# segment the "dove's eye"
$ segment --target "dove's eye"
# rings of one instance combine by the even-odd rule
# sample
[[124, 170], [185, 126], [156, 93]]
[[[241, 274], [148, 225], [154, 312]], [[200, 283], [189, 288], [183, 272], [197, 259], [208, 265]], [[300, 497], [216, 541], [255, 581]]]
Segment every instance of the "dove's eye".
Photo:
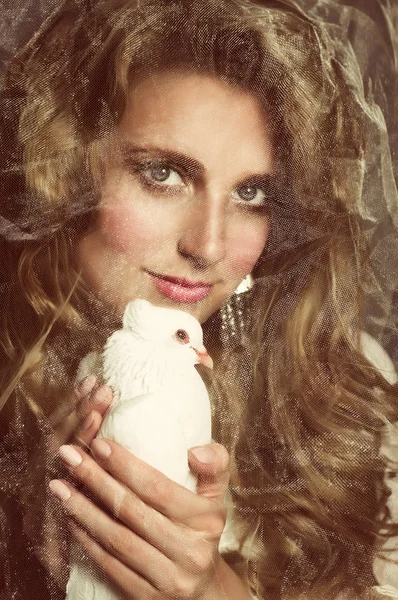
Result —
[[182, 329], [178, 329], [175, 335], [175, 336], [178, 342], [182, 344], [186, 344], [190, 341], [188, 333], [184, 330]]

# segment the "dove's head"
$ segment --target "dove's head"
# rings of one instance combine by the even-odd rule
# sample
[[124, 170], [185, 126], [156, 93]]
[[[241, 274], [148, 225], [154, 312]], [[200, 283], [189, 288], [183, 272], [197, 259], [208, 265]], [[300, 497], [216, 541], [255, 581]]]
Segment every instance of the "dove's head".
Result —
[[189, 362], [193, 364], [202, 364], [210, 368], [214, 367], [213, 362], [203, 343], [203, 332], [199, 321], [192, 315], [180, 310], [154, 306], [148, 300], [137, 299], [130, 302], [126, 307], [123, 318], [123, 328], [131, 331], [135, 337], [145, 343], [153, 344], [156, 349], [160, 348], [169, 353], [175, 353], [180, 360]]

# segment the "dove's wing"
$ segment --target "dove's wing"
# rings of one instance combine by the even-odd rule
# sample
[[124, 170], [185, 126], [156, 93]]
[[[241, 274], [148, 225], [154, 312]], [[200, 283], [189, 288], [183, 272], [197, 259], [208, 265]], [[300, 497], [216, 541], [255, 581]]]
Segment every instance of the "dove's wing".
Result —
[[196, 480], [190, 472], [188, 467], [187, 442], [184, 434], [183, 425], [177, 415], [173, 412], [168, 392], [142, 395], [129, 400], [125, 400], [109, 412], [104, 421], [98, 437], [108, 438], [117, 442], [129, 450], [136, 456], [163, 473], [172, 480], [194, 491], [196, 487]]

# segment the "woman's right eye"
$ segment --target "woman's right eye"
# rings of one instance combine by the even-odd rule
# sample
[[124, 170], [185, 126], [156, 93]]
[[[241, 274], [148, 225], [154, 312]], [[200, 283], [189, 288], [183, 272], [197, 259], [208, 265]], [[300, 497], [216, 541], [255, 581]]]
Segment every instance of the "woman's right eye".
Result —
[[184, 181], [179, 173], [168, 165], [163, 163], [154, 163], [152, 164], [147, 164], [142, 166], [138, 169], [141, 176], [146, 183], [161, 187], [179, 187], [184, 185]]

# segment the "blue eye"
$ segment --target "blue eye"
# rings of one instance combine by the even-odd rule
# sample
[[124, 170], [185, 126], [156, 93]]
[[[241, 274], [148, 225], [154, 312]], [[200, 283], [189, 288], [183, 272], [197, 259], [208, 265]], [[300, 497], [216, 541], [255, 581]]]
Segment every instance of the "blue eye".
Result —
[[234, 199], [238, 201], [238, 202], [254, 204], [255, 205], [260, 205], [264, 202], [265, 196], [264, 190], [259, 187], [255, 185], [248, 184], [244, 184], [234, 189], [233, 195]]
[[140, 170], [141, 174], [146, 181], [166, 186], [179, 186], [183, 184], [183, 180], [177, 171], [165, 164], [153, 163]]
[[170, 175], [170, 168], [169, 168], [165, 166], [158, 166], [156, 165], [151, 167], [148, 170], [152, 178], [159, 182], [163, 182], [167, 180]]

